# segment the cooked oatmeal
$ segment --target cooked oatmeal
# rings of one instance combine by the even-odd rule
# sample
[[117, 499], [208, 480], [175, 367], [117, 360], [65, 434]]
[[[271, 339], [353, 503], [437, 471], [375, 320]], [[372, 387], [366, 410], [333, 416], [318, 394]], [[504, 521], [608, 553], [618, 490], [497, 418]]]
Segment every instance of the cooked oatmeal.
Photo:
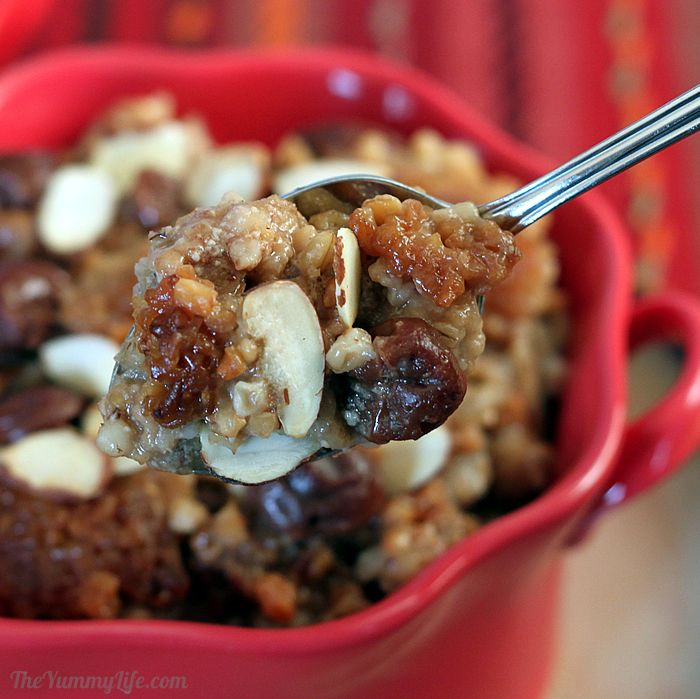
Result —
[[[150, 253], [136, 265], [138, 282], [133, 297], [135, 329], [118, 356], [120, 370], [102, 406], [105, 421], [99, 443], [111, 456], [126, 456], [149, 465], [178, 472], [187, 466], [233, 481], [256, 483], [279, 477], [322, 450], [342, 450], [364, 442], [381, 444], [396, 440], [417, 439], [440, 426], [465, 398], [466, 374], [484, 346], [477, 296], [505, 278], [519, 257], [512, 235], [478, 216], [473, 205], [435, 211], [415, 200], [403, 201], [384, 194], [368, 200], [350, 214], [332, 197], [310, 196], [298, 207], [276, 195], [250, 202], [230, 194], [214, 207], [199, 208], [149, 236]], [[364, 332], [365, 346], [346, 341], [352, 331]], [[338, 362], [339, 352], [350, 357]]]
[[[350, 167], [394, 177], [449, 200], [487, 201], [517, 186], [510, 176], [486, 173], [473, 147], [423, 130], [406, 139], [377, 130], [342, 127], [291, 134], [272, 149], [256, 143], [214, 145], [201, 120], [175, 118], [173, 101], [164, 94], [121, 103], [90, 128], [76, 148], [60, 157], [36, 152], [0, 157], [0, 567], [0, 614], [32, 618], [181, 618], [253, 626], [295, 626], [333, 619], [358, 611], [396, 589], [457, 541], [541, 491], [552, 477], [551, 410], [565, 375], [566, 308], [557, 284], [557, 254], [547, 235], [549, 220], [539, 222], [512, 241], [465, 210], [452, 216], [384, 196], [354, 210], [332, 197], [316, 193], [294, 209], [276, 196], [298, 184]], [[322, 398], [304, 439], [283, 432], [303, 433], [304, 423], [284, 409], [293, 396], [269, 382], [262, 328], [244, 312], [243, 299], [275, 284], [307, 299], [320, 327]], [[257, 485], [228, 484], [207, 475], [181, 475], [143, 468], [138, 449], [155, 446], [165, 468], [186, 471], [200, 450], [203, 424], [209, 449], [227, 448], [225, 441], [256, 437], [278, 448], [284, 438], [340, 444], [363, 440], [385, 444], [307, 463], [274, 481]], [[97, 407], [109, 383], [113, 356], [119, 351], [122, 378], [112, 402], [142, 431], [112, 430], [120, 455], [107, 457], [94, 446], [102, 420]], [[342, 249], [352, 235], [361, 252], [359, 299], [351, 310]], [[473, 297], [491, 286], [482, 324]], [[128, 299], [133, 286], [137, 303], [133, 313]], [[133, 323], [137, 331], [120, 350]], [[522, 258], [503, 282], [520, 251]], [[470, 385], [463, 401], [465, 371]]]

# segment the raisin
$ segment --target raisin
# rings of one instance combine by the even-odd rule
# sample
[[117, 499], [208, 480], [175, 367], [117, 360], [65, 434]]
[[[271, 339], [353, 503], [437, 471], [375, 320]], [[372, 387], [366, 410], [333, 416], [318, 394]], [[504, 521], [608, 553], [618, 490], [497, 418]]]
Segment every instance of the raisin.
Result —
[[175, 302], [174, 288], [179, 278], [176, 274], [165, 277], [156, 287], [146, 290], [145, 298], [146, 305], [136, 313], [135, 318], [139, 348], [144, 355], [151, 378], [147, 385], [144, 407], [146, 414], [151, 414], [158, 423], [165, 427], [172, 427], [184, 425], [195, 417], [200, 417], [210, 414], [216, 406], [217, 368], [224, 351], [224, 340], [206, 324], [205, 319]]
[[74, 419], [80, 414], [84, 402], [82, 397], [69, 390], [54, 386], [36, 386], [10, 396], [0, 402], [0, 444], [13, 442], [34, 431], [62, 426]]
[[37, 246], [37, 240], [34, 229], [33, 218], [29, 212], [18, 209], [0, 211], [0, 260], [13, 260], [24, 259], [30, 256]]
[[153, 170], [145, 170], [140, 173], [138, 177], [132, 193], [124, 200], [121, 210], [122, 216], [127, 220], [137, 221], [146, 229], [157, 229], [174, 222], [184, 212], [179, 205], [179, 184], [176, 180]]
[[44, 189], [47, 180], [54, 166], [54, 160], [49, 154], [38, 152], [31, 152], [27, 153], [11, 154], [0, 156], [0, 208], [29, 208], [36, 204]]
[[440, 344], [440, 333], [419, 318], [399, 318], [387, 321], [371, 331], [377, 356], [351, 372], [337, 375], [339, 385], [336, 391], [340, 408], [348, 424], [371, 442], [380, 444], [395, 440], [417, 439], [442, 424], [460, 404], [466, 392], [466, 380], [453, 354]]
[[520, 257], [511, 233], [502, 230], [492, 221], [481, 219], [465, 220], [456, 212], [434, 215], [433, 211], [416, 200], [408, 199], [402, 202], [390, 195], [381, 195], [369, 200], [351, 214], [349, 224], [357, 236], [360, 247], [365, 254], [382, 259], [391, 274], [399, 278], [412, 280], [418, 292], [429, 298], [439, 307], [448, 307], [468, 289], [475, 293], [480, 293], [504, 279]]
[[383, 492], [372, 474], [371, 464], [363, 454], [352, 453], [321, 459], [304, 464], [282, 479], [259, 486], [249, 487], [246, 492], [254, 513], [255, 527], [263, 532], [282, 531], [297, 539], [302, 539], [314, 534], [334, 536], [350, 532], [362, 525], [380, 510], [384, 501]]
[[59, 326], [59, 299], [61, 292], [69, 282], [68, 273], [49, 261], [8, 261], [0, 264], [0, 350], [35, 349]]

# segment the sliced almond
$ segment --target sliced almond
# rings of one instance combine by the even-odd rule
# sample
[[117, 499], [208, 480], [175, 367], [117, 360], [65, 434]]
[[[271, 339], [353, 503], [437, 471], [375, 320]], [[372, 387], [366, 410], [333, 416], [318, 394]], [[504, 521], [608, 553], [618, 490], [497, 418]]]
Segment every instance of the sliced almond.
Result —
[[256, 144], [243, 144], [217, 149], [198, 160], [187, 175], [185, 182], [185, 196], [188, 204], [193, 207], [211, 207], [217, 205], [225, 195], [232, 192], [247, 200], [254, 200], [263, 196], [269, 176], [270, 157], [266, 147]]
[[140, 172], [150, 170], [178, 179], [184, 176], [194, 157], [203, 146], [204, 137], [196, 123], [181, 121], [169, 121], [150, 129], [142, 131], [126, 131], [97, 139], [91, 149], [90, 162], [96, 167], [112, 176], [120, 193], [123, 194], [132, 189]]
[[452, 446], [451, 436], [447, 427], [443, 425], [414, 441], [398, 441], [390, 442], [370, 452], [376, 464], [376, 475], [384, 488], [390, 495], [409, 491], [424, 484], [434, 476], [446, 465]]
[[46, 342], [40, 347], [39, 354], [41, 366], [46, 375], [57, 383], [68, 387], [94, 398], [100, 398], [106, 394], [108, 390], [114, 365], [114, 357], [120, 349], [114, 341], [104, 336], [93, 334], [73, 334], [55, 338]]
[[110, 475], [109, 459], [101, 453], [92, 441], [72, 428], [61, 428], [34, 433], [0, 450], [0, 468], [10, 480], [34, 492], [60, 498], [83, 499], [94, 497], [102, 490]]
[[266, 438], [250, 437], [238, 447], [235, 453], [222, 442], [212, 440], [210, 430], [203, 429], [200, 436], [202, 447], [201, 454], [203, 460], [215, 475], [239, 483], [250, 484], [261, 483], [279, 478], [290, 472], [319, 449], [319, 445], [311, 439], [298, 439], [276, 432]]
[[340, 228], [337, 232], [335, 240], [334, 260], [333, 264], [335, 276], [335, 292], [336, 304], [341, 321], [348, 327], [352, 327], [356, 319], [359, 306], [361, 282], [361, 260], [359, 244], [353, 231], [348, 228]]
[[276, 281], [255, 288], [245, 296], [242, 308], [243, 319], [249, 334], [263, 343], [262, 354], [258, 364], [262, 369], [263, 375], [275, 393], [278, 415], [285, 434], [299, 438], [305, 436], [318, 415], [324, 378], [324, 347], [319, 320], [311, 302], [299, 286], [291, 281]]
[[303, 163], [278, 171], [273, 178], [273, 191], [281, 195], [286, 194], [297, 188], [308, 185], [321, 180], [342, 175], [368, 175], [389, 176], [388, 168], [377, 163], [358, 160], [335, 158], [326, 158]]
[[111, 177], [103, 171], [89, 165], [68, 165], [56, 170], [50, 177], [38, 208], [37, 221], [38, 236], [45, 247], [55, 254], [70, 254], [86, 249], [95, 243], [106, 231], [114, 219], [117, 199], [117, 192]]

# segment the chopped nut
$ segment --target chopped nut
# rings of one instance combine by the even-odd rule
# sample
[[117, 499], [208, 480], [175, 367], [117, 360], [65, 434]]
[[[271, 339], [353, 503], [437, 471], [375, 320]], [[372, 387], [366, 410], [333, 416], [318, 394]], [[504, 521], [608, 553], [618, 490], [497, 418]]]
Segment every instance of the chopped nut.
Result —
[[224, 353], [217, 369], [217, 373], [223, 380], [228, 381], [235, 379], [243, 373], [247, 367], [244, 359], [235, 347], [228, 346], [224, 349]]
[[174, 287], [174, 298], [177, 304], [189, 309], [194, 314], [206, 317], [211, 313], [217, 301], [217, 293], [213, 284], [207, 280], [196, 280], [184, 278], [180, 278], [176, 283]]
[[171, 530], [179, 534], [191, 534], [203, 524], [208, 517], [208, 512], [205, 506], [193, 498], [180, 496], [174, 499], [169, 506], [168, 523]]
[[352, 371], [376, 356], [372, 343], [372, 338], [366, 330], [359, 328], [349, 328], [337, 338], [326, 354], [326, 364], [335, 373], [342, 373]]
[[480, 451], [469, 454], [461, 454], [453, 458], [444, 472], [444, 481], [449, 492], [462, 507], [469, 507], [485, 495], [493, 480], [493, 468], [487, 453]]
[[245, 338], [238, 343], [237, 349], [244, 361], [248, 364], [252, 364], [258, 357], [260, 353], [260, 349], [256, 342], [250, 338]]
[[291, 580], [278, 573], [265, 573], [255, 581], [255, 595], [261, 607], [263, 614], [271, 619], [281, 622], [289, 622], [293, 617], [296, 611], [296, 587]]
[[250, 434], [260, 437], [265, 438], [269, 437], [279, 426], [279, 420], [275, 414], [267, 412], [251, 416], [248, 421], [247, 428]]
[[243, 381], [237, 381], [233, 388], [233, 406], [236, 413], [244, 418], [258, 413], [268, 406], [269, 400], [268, 390], [266, 384], [262, 381], [249, 382]]

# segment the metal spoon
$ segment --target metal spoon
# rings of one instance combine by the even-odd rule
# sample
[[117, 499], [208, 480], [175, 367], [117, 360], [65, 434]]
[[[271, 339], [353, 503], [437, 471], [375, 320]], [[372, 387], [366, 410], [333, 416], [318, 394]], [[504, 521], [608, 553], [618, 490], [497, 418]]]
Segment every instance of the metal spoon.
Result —
[[[517, 233], [564, 203], [657, 152], [700, 129], [700, 84], [547, 174], [502, 198], [477, 206], [481, 217], [495, 221], [501, 228]], [[329, 191], [343, 201], [359, 206], [364, 200], [380, 194], [391, 194], [401, 199], [414, 198], [434, 208], [447, 208], [452, 204], [393, 180], [379, 176], [358, 174], [333, 177], [300, 187], [286, 194], [283, 198], [295, 201], [304, 193], [321, 188]]]

